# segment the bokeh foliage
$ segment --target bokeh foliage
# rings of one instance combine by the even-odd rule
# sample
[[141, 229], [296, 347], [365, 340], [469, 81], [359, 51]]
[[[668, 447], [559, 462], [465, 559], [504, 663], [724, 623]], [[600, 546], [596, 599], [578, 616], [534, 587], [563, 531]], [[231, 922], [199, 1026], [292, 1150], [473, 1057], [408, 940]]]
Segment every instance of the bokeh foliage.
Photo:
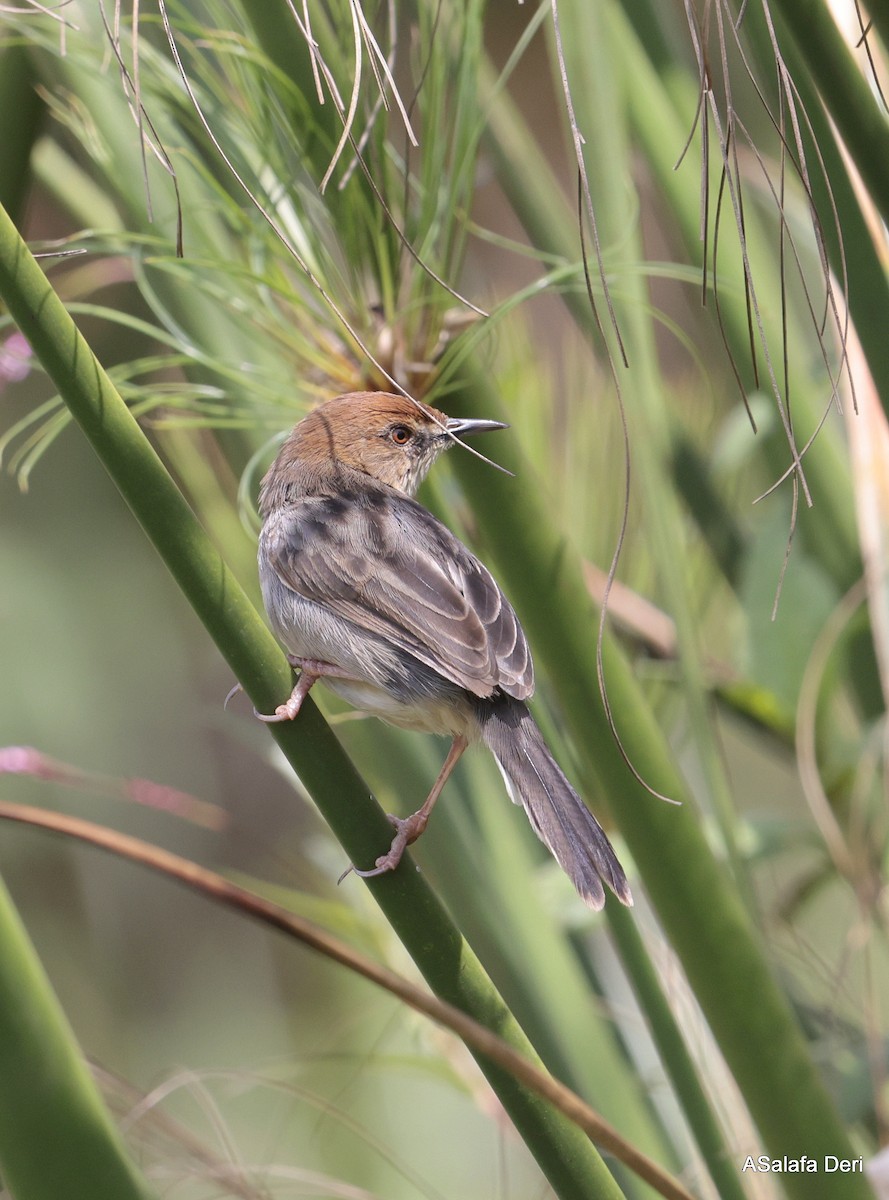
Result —
[[[83, 0], [65, 32], [39, 14], [3, 16], [0, 73], [4, 200], [34, 244], [61, 236], [90, 257], [48, 260], [51, 279], [238, 578], [255, 600], [252, 497], [275, 436], [319, 397], [392, 380], [454, 412], [506, 418], [513, 428], [491, 452], [516, 478], [455, 452], [424, 496], [494, 567], [525, 623], [538, 659], [540, 721], [593, 807], [610, 815], [639, 900], [632, 913], [587, 914], [503, 798], [493, 766], [479, 755], [462, 770], [415, 855], [546, 1063], [700, 1195], [765, 1195], [775, 1182], [739, 1172], [747, 1153], [871, 1155], [885, 1138], [885, 517], [883, 182], [880, 25], [858, 53], [821, 4], [698, 5], [607, 1], [493, 11], [471, 1], [371, 10], [352, 3], [205, 2], [110, 14]], [[36, 932], [72, 1022], [89, 1050], [145, 1091], [177, 1061], [194, 1073], [171, 1084], [172, 1107], [256, 1188], [312, 1166], [388, 1195], [466, 1189], [442, 1145], [472, 1138], [493, 1165], [498, 1134], [469, 1100], [480, 1085], [465, 1064], [415, 1030], [362, 1019], [364, 1000], [325, 972], [308, 980], [255, 930], [228, 1011], [216, 1014], [229, 919], [208, 925], [156, 886], [16, 833], [0, 862]], [[242, 707], [218, 711], [228, 683], [212, 649], [81, 452], [64, 406], [34, 365], [28, 381], [4, 388], [4, 590], [20, 631], [9, 639], [8, 737], [85, 769], [160, 780], [232, 811], [230, 832], [216, 836], [158, 813], [81, 799], [91, 813], [252, 877], [400, 961], [379, 916], [355, 880], [334, 891], [339, 857]], [[386, 809], [405, 810], [433, 777], [440, 748], [328, 708], [336, 732]], [[152, 1179], [211, 1195], [214, 1158], [159, 1127], [134, 1140]], [[619, 579], [669, 614], [670, 622], [615, 592], [599, 660], [597, 599], [625, 521]], [[791, 1196], [869, 1195], [862, 1177], [781, 1177]], [[67, 808], [70, 791], [34, 778], [8, 779], [9, 792]], [[513, 1191], [540, 1186], [509, 1133], [501, 1150]], [[422, 1109], [429, 1174], [415, 1177], [404, 1115]], [[598, 669], [631, 768], [682, 808], [649, 794], [622, 758], [599, 692]], [[253, 1098], [242, 1114], [215, 1072], [222, 1064]], [[301, 772], [324, 810], [322, 763]], [[310, 1135], [318, 1105], [328, 1115], [330, 1146]], [[650, 1194], [629, 1174], [617, 1175], [627, 1196]], [[344, 1077], [355, 1104], [333, 1113]], [[170, 1022], [137, 1002], [146, 987]], [[239, 1042], [252, 1012], [266, 1031]], [[96, 1005], [114, 1017], [112, 1031], [89, 1015]], [[210, 1114], [202, 1128], [181, 1092]], [[59, 901], [33, 882], [52, 877]], [[257, 1062], [279, 1060], [260, 1083]]]

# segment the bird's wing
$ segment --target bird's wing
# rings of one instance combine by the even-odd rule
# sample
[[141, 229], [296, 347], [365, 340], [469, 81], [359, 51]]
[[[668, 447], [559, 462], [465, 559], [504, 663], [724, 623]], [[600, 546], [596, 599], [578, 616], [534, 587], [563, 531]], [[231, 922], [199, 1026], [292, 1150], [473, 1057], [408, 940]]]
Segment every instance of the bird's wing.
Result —
[[293, 505], [266, 544], [270, 563], [284, 584], [300, 595], [324, 605], [356, 625], [381, 636], [475, 695], [490, 696], [497, 687], [520, 700], [533, 693], [533, 671], [529, 648], [516, 615], [489, 572], [451, 532], [417, 502], [385, 488], [373, 488], [358, 497], [308, 496]]

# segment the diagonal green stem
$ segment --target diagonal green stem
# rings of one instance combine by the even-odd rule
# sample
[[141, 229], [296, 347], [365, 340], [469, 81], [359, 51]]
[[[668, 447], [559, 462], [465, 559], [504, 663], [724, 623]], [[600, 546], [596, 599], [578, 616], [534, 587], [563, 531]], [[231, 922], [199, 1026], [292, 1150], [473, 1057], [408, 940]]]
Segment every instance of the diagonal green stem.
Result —
[[[289, 677], [281, 651], [215, 549], [25, 245], [5, 211], [0, 208], [0, 294], [142, 526], [256, 706], [266, 712], [289, 691]], [[373, 894], [435, 992], [499, 1034], [535, 1061], [534, 1051], [477, 960], [423, 879], [406, 864], [396, 874], [367, 881]], [[354, 862], [367, 861], [391, 838], [391, 828], [315, 706], [307, 703], [296, 724], [274, 727], [275, 738]], [[559, 1197], [569, 1200], [618, 1200], [623, 1194], [595, 1149], [583, 1134], [500, 1068], [479, 1055], [479, 1064]]]
[[75, 1038], [4, 886], [0, 881], [0, 1172], [5, 1189], [18, 1200], [94, 1200], [101, 1195], [121, 1200], [144, 1200], [149, 1191], [130, 1160], [77, 1044]]

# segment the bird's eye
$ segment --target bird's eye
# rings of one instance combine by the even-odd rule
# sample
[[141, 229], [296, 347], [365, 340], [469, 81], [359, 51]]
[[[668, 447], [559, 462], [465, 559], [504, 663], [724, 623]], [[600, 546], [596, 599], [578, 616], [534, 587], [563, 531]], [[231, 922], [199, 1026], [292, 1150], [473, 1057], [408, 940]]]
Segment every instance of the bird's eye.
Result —
[[399, 446], [404, 446], [410, 441], [413, 435], [411, 430], [407, 427], [403, 425], [394, 425], [389, 432], [389, 436], [392, 442]]

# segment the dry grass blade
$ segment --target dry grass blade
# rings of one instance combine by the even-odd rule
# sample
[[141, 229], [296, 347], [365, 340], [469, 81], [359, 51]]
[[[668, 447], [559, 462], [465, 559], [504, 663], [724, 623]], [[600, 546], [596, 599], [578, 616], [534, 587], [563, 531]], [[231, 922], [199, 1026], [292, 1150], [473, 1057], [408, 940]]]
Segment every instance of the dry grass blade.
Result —
[[[350, 0], [350, 12], [352, 20], [354, 48], [352, 86], [348, 110], [344, 110], [341, 101], [336, 106], [343, 119], [343, 132], [320, 184], [320, 192], [324, 192], [347, 144], [352, 143], [357, 148], [352, 132], [356, 116], [361, 87], [363, 55], [362, 46], [366, 49], [381, 101], [388, 111], [386, 88], [390, 89], [403, 122], [410, 145], [418, 145], [407, 110], [402, 100], [389, 64], [372, 31], [358, 0]], [[318, 63], [327, 78], [330, 72], [318, 55]]]
[[[324, 175], [321, 180], [319, 190], [323, 194], [345, 147], [348, 143], [356, 116], [360, 93], [362, 73], [361, 30], [354, 1], [350, 6], [352, 22], [354, 49], [354, 71], [348, 109], [344, 112], [338, 105], [338, 110], [343, 118], [343, 130]], [[319, 59], [326, 76], [328, 70]]]
[[732, 97], [730, 68], [721, 6], [717, 5], [715, 10], [725, 96], [725, 117], [723, 122], [713, 88], [708, 92], [708, 102], [718, 136], [722, 157], [724, 176], [735, 220], [742, 260], [747, 303], [755, 325], [759, 344], [762, 350], [770, 385], [786, 435], [793, 465], [807, 502], [811, 505], [811, 498], [786, 405], [776, 374], [764, 324], [749, 254], [744, 222], [742, 177], [737, 152], [737, 137], [735, 131], [739, 124]]
[[303, 16], [301, 22], [299, 15], [296, 11], [293, 0], [286, 0], [287, 4], [299, 27], [303, 29], [304, 36], [310, 55], [310, 59], [317, 97], [320, 105], [324, 103], [324, 96], [319, 67], [319, 58], [318, 45], [312, 33], [311, 18], [308, 0], [303, 0]]
[[[357, 140], [351, 139], [355, 153], [351, 162], [344, 171], [338, 184], [338, 190], [342, 191], [347, 185], [358, 166], [381, 110], [385, 107], [388, 112], [390, 105], [387, 100], [385, 87], [380, 80], [378, 70], [374, 69], [378, 84], [378, 94], [365, 121], [364, 129]], [[387, 5], [389, 43], [391, 48], [386, 58], [387, 77], [391, 77], [395, 67], [397, 42], [396, 19], [392, 0]], [[404, 112], [409, 126], [413, 101], [404, 109], [399, 93], [396, 88], [395, 94], [398, 98], [399, 106]], [[418, 145], [411, 128], [411, 134], [408, 140], [410, 145]]]
[[128, 68], [122, 56], [120, 26], [120, 0], [116, 0], [114, 27], [109, 24], [103, 3], [99, 5], [100, 15], [107, 38], [116, 59], [128, 104], [137, 126], [147, 213], [149, 221], [153, 221], [153, 210], [146, 154], [147, 146], [171, 179], [176, 199], [176, 257], [183, 257], [183, 212], [177, 174], [147, 112], [142, 104], [139, 71], [139, 0], [133, 0], [132, 28], [133, 60], [132, 73]]
[[[747, 401], [739, 368], [733, 360], [719, 297], [719, 255], [722, 207], [727, 194], [733, 214], [742, 261], [751, 363], [755, 386], [759, 386], [758, 361], [761, 352], [769, 387], [777, 408], [791, 454], [791, 464], [775, 486], [794, 475], [808, 504], [812, 501], [802, 462], [823, 421], [801, 449], [797, 444], [790, 412], [790, 378], [788, 354], [788, 252], [830, 384], [829, 408], [839, 404], [839, 384], [842, 374], [849, 376], [846, 346], [849, 332], [845, 254], [838, 213], [822, 155], [803, 104], [780, 49], [768, 2], [762, 4], [763, 22], [776, 69], [778, 110], [774, 112], [748, 59], [740, 33], [743, 14], [733, 17], [727, 0], [707, 1], [700, 20], [690, 0], [686, 0], [685, 11], [701, 89], [691, 134], [681, 157], [686, 154], [695, 128], [700, 124], [702, 151], [702, 235], [705, 239], [704, 268], [706, 273], [708, 251], [712, 250], [712, 280], [717, 320], [745, 405]], [[778, 215], [778, 275], [780, 288], [782, 377], [779, 381], [775, 352], [767, 339], [759, 292], [749, 251], [744, 198], [745, 180], [738, 142], [748, 149]], [[816, 304], [786, 208], [788, 168], [799, 183], [809, 211], [810, 224], [824, 290], [820, 305]], [[778, 140], [777, 183], [764, 151], [760, 150], [735, 104], [731, 79], [736, 58]], [[840, 296], [830, 272], [824, 226], [816, 206], [807, 142], [812, 146], [840, 256]], [[709, 129], [711, 120], [722, 158], [719, 189], [714, 204], [712, 248], [705, 244], [709, 224]], [[706, 48], [711, 29], [717, 45], [721, 93], [719, 100]], [[826, 337], [828, 321], [835, 333], [840, 361], [835, 365]]]
[[[224, 1185], [228, 1193], [243, 1200], [268, 1200], [267, 1188], [252, 1183], [239, 1162], [231, 1158], [224, 1160], [184, 1124], [154, 1105], [147, 1117], [141, 1120], [142, 1143], [160, 1144], [167, 1159], [186, 1154], [197, 1166], [197, 1173], [202, 1178], [211, 1178]], [[126, 1131], [134, 1124], [134, 1114], [141, 1118], [146, 1101], [146, 1095], [121, 1077], [94, 1063], [91, 1071], [99, 1082], [103, 1093], [113, 1108]], [[214, 1133], [225, 1135], [225, 1124], [220, 1128], [214, 1126]]]
[[49, 18], [59, 23], [63, 32], [66, 27], [75, 31], [78, 27], [74, 23], [66, 19], [57, 9], [68, 6], [73, 0], [63, 0], [60, 5], [51, 7], [41, 4], [36, 0], [28, 0], [28, 7], [17, 7], [13, 5], [0, 5], [0, 14], [19, 15], [38, 14]]
[[[222, 161], [250, 202], [294, 260], [362, 354], [399, 393], [410, 395], [400, 381], [390, 374], [374, 354], [305, 258], [298, 250], [268, 207], [264, 205], [216, 136], [187, 73], [165, 0], [159, 0], [159, 8], [168, 44], [178, 73], [200, 123]], [[487, 316], [486, 311], [455, 290], [418, 255], [392, 213], [363, 158], [359, 145], [352, 133], [357, 103], [360, 74], [361, 25], [352, 6], [356, 44], [356, 75], [348, 112], [344, 107], [332, 72], [322, 58], [308, 28], [290, 4], [290, 8], [301, 34], [309, 46], [313, 69], [327, 84], [337, 110], [344, 122], [343, 133], [320, 185], [322, 194], [345, 145], [351, 144], [357, 161], [399, 240], [420, 268], [455, 300], [480, 316]], [[399, 97], [398, 108], [408, 116]], [[412, 130], [408, 127], [410, 140], [416, 144]], [[484, 456], [472, 451], [485, 462]], [[123, 71], [125, 66], [117, 54]]]
[[[386, 88], [390, 90], [401, 117], [410, 144], [416, 147], [419, 142], [413, 130], [408, 110], [402, 99], [394, 78], [390, 62], [382, 50], [369, 25], [358, 0], [352, 0], [359, 19], [363, 40], [368, 50], [381, 98], [388, 111], [389, 105], [386, 99]], [[394, 10], [390, 4], [390, 32], [394, 35], [395, 24], [394, 19]]]

